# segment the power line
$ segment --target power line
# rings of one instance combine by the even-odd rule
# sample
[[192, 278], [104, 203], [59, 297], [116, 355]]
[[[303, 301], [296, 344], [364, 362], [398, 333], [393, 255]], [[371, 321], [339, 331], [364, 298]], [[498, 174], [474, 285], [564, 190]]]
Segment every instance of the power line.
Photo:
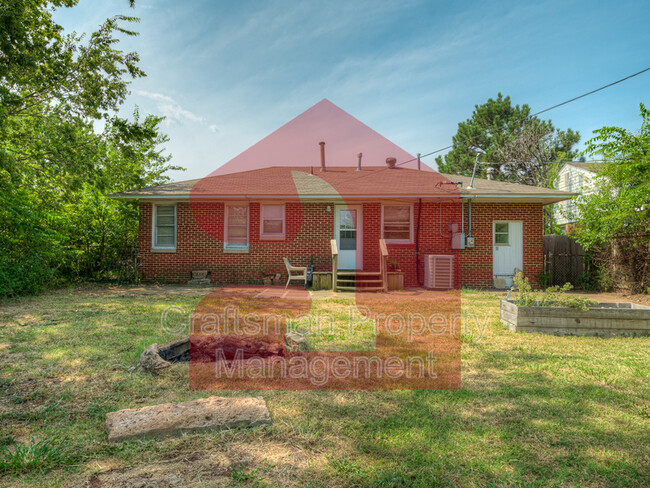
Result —
[[[650, 71], [650, 66], [640, 71], [603, 86], [565, 101], [557, 104], [515, 121], [515, 123], [524, 122], [524, 121], [537, 116], [541, 114], [562, 106], [600, 91], [642, 74], [646, 72]], [[420, 159], [424, 158], [445, 150], [453, 148], [457, 144], [453, 144], [420, 156]], [[481, 136], [479, 135], [461, 141], [460, 143], [469, 142]], [[417, 158], [413, 158], [413, 159], [399, 163], [398, 165], [406, 164], [417, 160]]]
[[529, 117], [533, 117], [543, 113], [567, 104], [595, 93], [615, 85], [649, 71], [650, 71], [650, 66], [648, 68], [618, 80], [576, 97], [543, 110], [536, 113]]
[[[650, 66], [640, 71], [585, 93], [547, 108], [523, 118], [516, 120], [515, 123], [520, 123], [544, 113], [565, 105], [598, 92], [640, 75], [646, 72], [650, 71]], [[469, 142], [480, 137], [481, 134], [464, 140], [456, 144], [454, 142], [450, 145], [430, 152], [425, 154], [420, 154], [418, 158], [414, 158], [396, 164], [396, 166], [400, 166], [430, 156], [452, 148], [458, 144]], [[363, 174], [354, 179], [356, 179], [368, 176], [368, 174], [363, 175]], [[380, 171], [386, 170], [388, 168], [382, 168]]]

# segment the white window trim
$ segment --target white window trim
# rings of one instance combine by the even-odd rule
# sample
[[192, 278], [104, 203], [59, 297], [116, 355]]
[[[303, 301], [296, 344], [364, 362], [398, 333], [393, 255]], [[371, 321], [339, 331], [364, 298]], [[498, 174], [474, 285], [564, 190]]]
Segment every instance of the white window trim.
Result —
[[384, 211], [385, 207], [390, 206], [408, 206], [410, 210], [409, 224], [409, 239], [386, 239], [386, 244], [413, 244], [413, 235], [414, 213], [414, 208], [412, 204], [400, 204], [396, 203], [394, 204], [382, 204], [381, 213], [381, 232], [382, 240], [384, 237]]
[[[249, 252], [250, 240], [250, 206], [248, 202], [229, 202], [224, 205], [224, 252], [229, 253], [245, 253]], [[241, 206], [245, 206], [247, 210], [246, 240], [246, 244], [236, 244], [232, 243], [230, 244], [226, 241], [228, 233], [228, 207], [239, 207]]]
[[[511, 233], [509, 224], [517, 221], [493, 221], [493, 246], [496, 247], [507, 247], [511, 246], [511, 238], [510, 240]], [[508, 241], [506, 244], [500, 243], [496, 243], [496, 224], [508, 224], [508, 231], [507, 235], [508, 237]], [[499, 233], [502, 234], [504, 233]]]
[[[261, 239], [270, 240], [281, 240], [285, 239], [286, 233], [286, 204], [268, 203], [260, 203], [260, 218], [259, 222], [260, 228], [259, 230]], [[263, 230], [264, 224], [264, 206], [282, 206], [282, 232], [279, 234], [265, 234]]]
[[[177, 214], [177, 204], [173, 203], [154, 203], [152, 211], [152, 235], [151, 248], [153, 251], [170, 252], [176, 251], [177, 245], [177, 231], [178, 227]], [[174, 209], [174, 246], [157, 246], [156, 244], [157, 212], [158, 206], [169, 206], [171, 205]]]

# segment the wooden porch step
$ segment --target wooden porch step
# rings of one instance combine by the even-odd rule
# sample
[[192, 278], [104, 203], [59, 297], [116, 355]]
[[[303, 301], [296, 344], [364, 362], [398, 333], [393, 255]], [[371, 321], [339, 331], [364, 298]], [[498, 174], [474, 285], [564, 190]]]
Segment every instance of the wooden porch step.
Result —
[[382, 291], [385, 289], [382, 287], [366, 287], [344, 286], [337, 286], [337, 290], [350, 291]]
[[343, 283], [341, 282], [351, 283], [368, 284], [372, 283], [377, 284], [382, 284], [384, 280], [380, 279], [364, 279], [360, 280], [352, 279], [339, 278], [338, 280], [337, 278], [337, 283]]
[[381, 272], [367, 271], [344, 270], [340, 270], [338, 271], [337, 272], [337, 276], [381, 276]]
[[352, 270], [337, 270], [336, 285], [337, 290], [346, 291], [366, 291], [371, 292], [380, 291], [384, 291], [384, 284], [381, 272], [374, 271]]

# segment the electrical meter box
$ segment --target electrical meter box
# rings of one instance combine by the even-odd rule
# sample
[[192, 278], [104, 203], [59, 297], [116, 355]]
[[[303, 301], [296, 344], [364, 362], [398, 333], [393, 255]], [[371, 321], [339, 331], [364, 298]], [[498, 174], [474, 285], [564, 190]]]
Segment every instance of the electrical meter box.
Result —
[[452, 238], [451, 245], [452, 249], [464, 249], [465, 247], [465, 233], [462, 232], [458, 233], [458, 232], [452, 234]]
[[475, 238], [472, 236], [468, 236], [466, 240], [466, 247], [469, 248], [474, 248], [475, 244]]

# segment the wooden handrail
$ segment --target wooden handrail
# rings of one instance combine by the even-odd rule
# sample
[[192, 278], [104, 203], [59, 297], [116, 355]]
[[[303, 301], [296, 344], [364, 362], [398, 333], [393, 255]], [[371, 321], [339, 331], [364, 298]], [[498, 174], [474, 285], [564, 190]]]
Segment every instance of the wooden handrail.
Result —
[[338, 256], [338, 248], [337, 244], [336, 239], [331, 239], [332, 264], [332, 289], [335, 293], [337, 290], [337, 278]]
[[382, 257], [386, 257], [388, 256], [388, 252], [386, 243], [385, 239], [381, 239], [379, 240], [380, 252]]
[[388, 252], [386, 243], [384, 238], [379, 240], [380, 258], [380, 269], [384, 291], [387, 292], [388, 290], [387, 267], [387, 262]]

